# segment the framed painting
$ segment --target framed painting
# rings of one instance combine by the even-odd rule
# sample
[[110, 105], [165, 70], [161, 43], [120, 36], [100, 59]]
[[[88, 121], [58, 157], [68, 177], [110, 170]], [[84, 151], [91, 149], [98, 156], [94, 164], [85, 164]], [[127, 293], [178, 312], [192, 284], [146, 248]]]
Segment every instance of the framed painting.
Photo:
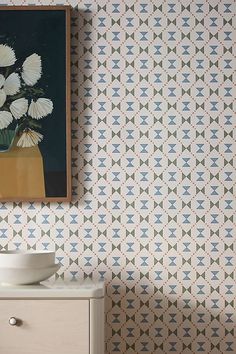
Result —
[[71, 201], [71, 130], [70, 99], [70, 6], [0, 6], [0, 201]]

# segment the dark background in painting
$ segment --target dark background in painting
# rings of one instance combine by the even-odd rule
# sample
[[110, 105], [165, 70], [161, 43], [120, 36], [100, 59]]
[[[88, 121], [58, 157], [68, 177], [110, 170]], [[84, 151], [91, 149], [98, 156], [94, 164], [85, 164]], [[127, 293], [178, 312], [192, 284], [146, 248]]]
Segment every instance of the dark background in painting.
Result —
[[65, 54], [66, 32], [66, 28], [65, 11], [57, 10], [14, 10], [8, 11], [2, 10], [0, 13], [0, 43], [9, 45], [15, 50], [17, 61], [17, 67], [20, 67], [27, 56], [36, 53], [41, 56], [42, 62], [42, 78], [33, 86], [45, 89], [45, 93], [43, 97], [49, 98], [53, 101], [54, 107], [52, 114], [38, 121], [42, 124], [41, 132], [45, 137], [39, 145], [43, 158], [44, 162], [45, 184], [47, 197], [66, 196], [67, 193], [66, 188], [66, 58]]

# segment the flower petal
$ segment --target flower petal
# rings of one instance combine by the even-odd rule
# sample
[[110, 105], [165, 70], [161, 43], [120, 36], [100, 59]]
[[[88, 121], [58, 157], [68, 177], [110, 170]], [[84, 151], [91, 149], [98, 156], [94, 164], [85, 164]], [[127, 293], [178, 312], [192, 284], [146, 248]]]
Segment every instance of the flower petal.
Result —
[[0, 111], [0, 129], [2, 129], [7, 128], [10, 123], [12, 122], [13, 118], [11, 113], [7, 111]]
[[30, 104], [28, 113], [32, 118], [36, 119], [40, 119], [52, 113], [53, 107], [53, 103], [50, 99], [44, 98], [40, 98], [35, 102], [32, 100]]
[[5, 81], [5, 77], [1, 74], [0, 75], [0, 90], [3, 86]]
[[2, 44], [0, 44], [0, 67], [7, 67], [13, 65], [15, 63], [16, 59], [14, 50], [10, 47], [6, 45]]
[[6, 94], [4, 90], [2, 89], [0, 89], [0, 108], [3, 106], [6, 100]]
[[24, 130], [17, 143], [17, 146], [25, 148], [27, 147], [31, 147], [37, 145], [43, 139], [43, 135], [29, 128], [25, 129], [27, 130]]
[[35, 53], [26, 58], [26, 59], [23, 64], [22, 77], [24, 81], [27, 85], [32, 86], [40, 79], [42, 72], [41, 57], [37, 54]]
[[5, 81], [4, 86], [4, 90], [7, 96], [8, 95], [14, 95], [19, 92], [20, 86], [20, 78], [18, 74], [17, 73], [13, 73], [9, 75]]
[[16, 100], [11, 103], [10, 107], [9, 107], [11, 112], [14, 117], [14, 118], [18, 119], [25, 115], [28, 109], [28, 100], [24, 98], [21, 98]]

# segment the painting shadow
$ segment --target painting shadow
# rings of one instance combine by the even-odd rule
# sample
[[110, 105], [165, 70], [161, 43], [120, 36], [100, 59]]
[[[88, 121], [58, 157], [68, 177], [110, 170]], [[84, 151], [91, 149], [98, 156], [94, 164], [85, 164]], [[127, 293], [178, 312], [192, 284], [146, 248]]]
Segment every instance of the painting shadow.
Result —
[[83, 197], [86, 192], [87, 184], [89, 181], [89, 175], [91, 168], [86, 162], [86, 157], [84, 151], [84, 146], [91, 143], [92, 138], [87, 133], [91, 122], [86, 117], [86, 108], [89, 104], [89, 98], [84, 94], [85, 90], [85, 84], [86, 76], [89, 75], [89, 68], [93, 68], [93, 57], [88, 48], [88, 44], [84, 37], [84, 31], [81, 30], [92, 17], [91, 11], [83, 10], [77, 7], [71, 10], [71, 106], [72, 122], [71, 126], [72, 146], [72, 201], [73, 205], [83, 205]]

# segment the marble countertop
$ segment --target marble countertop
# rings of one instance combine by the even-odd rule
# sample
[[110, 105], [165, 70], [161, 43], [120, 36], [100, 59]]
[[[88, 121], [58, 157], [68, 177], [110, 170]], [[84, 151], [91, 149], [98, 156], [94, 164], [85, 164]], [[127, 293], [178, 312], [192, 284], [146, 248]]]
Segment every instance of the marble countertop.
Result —
[[104, 282], [102, 281], [85, 280], [81, 281], [78, 280], [74, 281], [66, 281], [58, 280], [54, 282], [46, 281], [41, 283], [37, 285], [26, 285], [22, 286], [12, 285], [0, 285], [0, 299], [16, 299], [23, 298], [27, 299], [40, 298], [58, 298], [56, 299], [65, 298], [99, 298], [104, 297], [105, 290], [104, 289]]

